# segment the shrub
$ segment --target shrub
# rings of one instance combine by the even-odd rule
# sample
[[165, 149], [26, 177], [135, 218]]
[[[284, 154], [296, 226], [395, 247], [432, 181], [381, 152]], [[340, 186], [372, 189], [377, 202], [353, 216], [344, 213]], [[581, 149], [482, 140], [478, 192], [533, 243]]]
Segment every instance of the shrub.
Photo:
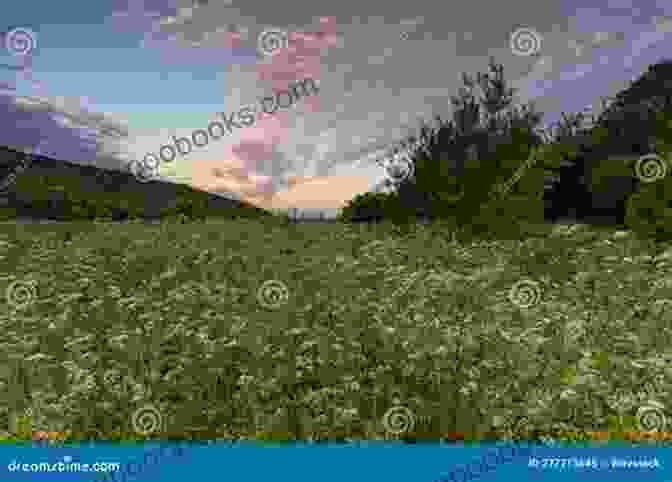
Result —
[[[616, 207], [619, 212], [619, 221], [642, 236], [658, 238], [666, 238], [672, 230], [670, 219], [670, 203], [672, 199], [672, 187], [671, 178], [672, 164], [669, 160], [672, 149], [672, 112], [656, 112], [654, 118], [649, 120], [649, 124], [653, 126], [653, 137], [649, 137], [652, 157], [648, 159], [642, 159], [642, 164], [638, 165], [639, 155], [622, 156], [606, 161], [592, 161], [589, 175], [591, 191], [599, 196], [604, 196], [603, 204]], [[662, 175], [661, 179], [643, 183], [637, 176], [657, 176]]]
[[622, 223], [625, 215], [625, 204], [628, 198], [638, 189], [639, 183], [634, 173], [633, 168], [634, 163], [629, 159], [612, 159], [591, 160], [587, 172], [587, 188], [593, 202], [592, 209], [597, 213], [611, 213], [617, 217], [619, 223]]
[[476, 223], [493, 227], [502, 223], [521, 222], [544, 222], [544, 169], [537, 160], [537, 154], [531, 154], [529, 145], [514, 142], [508, 145], [502, 145], [494, 154], [500, 156], [494, 160], [466, 160], [464, 172], [452, 183], [461, 185], [461, 192], [442, 206], [441, 212], [445, 214], [451, 212], [461, 225]]
[[363, 194], [358, 195], [347, 203], [339, 215], [339, 220], [346, 222], [363, 222], [380, 221], [386, 217], [386, 208], [388, 208], [387, 214], [389, 215], [390, 200], [393, 195], [389, 193], [376, 193], [368, 192]]
[[[533, 130], [541, 122], [541, 116], [529, 105], [520, 107], [512, 105], [515, 89], [508, 88], [503, 76], [503, 67], [491, 60], [488, 73], [479, 73], [475, 80], [463, 74], [464, 88], [460, 89], [458, 96], [450, 97], [454, 107], [453, 120], [443, 121], [439, 116], [436, 130], [425, 124], [421, 128], [418, 143], [413, 135], [401, 145], [413, 167], [413, 175], [393, 184], [405, 207], [427, 213], [434, 218], [448, 218], [457, 220], [458, 225], [466, 226], [483, 216], [481, 209], [488, 203], [495, 185], [509, 180], [527, 157], [531, 148], [542, 143], [541, 137]], [[543, 170], [530, 168], [513, 186], [512, 194], [527, 196], [537, 204], [543, 220]], [[477, 88], [482, 92], [480, 97], [476, 96]], [[399, 151], [395, 148], [395, 158]]]
[[627, 227], [642, 237], [651, 238], [658, 240], [667, 240], [672, 239], [672, 178], [669, 174], [665, 179], [645, 185], [627, 200], [626, 205], [625, 223]]

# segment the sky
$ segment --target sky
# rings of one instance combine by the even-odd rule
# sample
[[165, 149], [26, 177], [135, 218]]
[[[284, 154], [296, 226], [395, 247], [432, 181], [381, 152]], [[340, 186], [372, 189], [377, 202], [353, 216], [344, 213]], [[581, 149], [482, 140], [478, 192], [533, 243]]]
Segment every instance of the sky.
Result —
[[[562, 112], [579, 112], [592, 105], [597, 113], [601, 98], [614, 95], [672, 49], [672, 2], [659, 0], [549, 0], [469, 1], [453, 9], [447, 1], [375, 2], [285, 0], [281, 3], [256, 0], [101, 0], [94, 2], [23, 0], [3, 7], [0, 64], [0, 144], [69, 161], [114, 169], [127, 169], [130, 161], [154, 154], [162, 179], [245, 200], [270, 209], [296, 208], [333, 214], [351, 198], [380, 184], [387, 172], [374, 161], [436, 114], [451, 118], [450, 98], [462, 86], [461, 73], [487, 72], [489, 57], [502, 64], [521, 104], [533, 100], [547, 125], [557, 121]], [[247, 127], [239, 117], [231, 134], [214, 129], [205, 146], [202, 132], [188, 154], [163, 150], [165, 160], [157, 160], [161, 146], [174, 145], [172, 136], [190, 138], [196, 130], [206, 130], [247, 106], [257, 112]], [[293, 84], [311, 78], [319, 90], [288, 100]], [[276, 101], [286, 105], [272, 114], [259, 114], [262, 97], [270, 110]], [[272, 41], [285, 31], [286, 43]], [[265, 31], [267, 42], [258, 40]]]

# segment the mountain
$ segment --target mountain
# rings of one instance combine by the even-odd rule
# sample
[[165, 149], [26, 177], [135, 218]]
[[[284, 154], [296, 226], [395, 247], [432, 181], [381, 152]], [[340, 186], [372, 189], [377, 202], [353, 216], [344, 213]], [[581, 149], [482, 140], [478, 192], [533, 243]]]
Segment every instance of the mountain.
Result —
[[[245, 202], [195, 189], [185, 185], [157, 180], [141, 183], [132, 173], [110, 170], [63, 161], [40, 155], [31, 155], [27, 168], [18, 174], [15, 181], [0, 191], [0, 208], [4, 219], [25, 217], [41, 220], [47, 219], [62, 220], [89, 219], [102, 213], [111, 219], [122, 220], [131, 217], [147, 219], [157, 219], [182, 213], [197, 216], [203, 215], [226, 218], [267, 216], [268, 212]], [[0, 178], [6, 182], [8, 176], [28, 157], [23, 152], [0, 145]]]

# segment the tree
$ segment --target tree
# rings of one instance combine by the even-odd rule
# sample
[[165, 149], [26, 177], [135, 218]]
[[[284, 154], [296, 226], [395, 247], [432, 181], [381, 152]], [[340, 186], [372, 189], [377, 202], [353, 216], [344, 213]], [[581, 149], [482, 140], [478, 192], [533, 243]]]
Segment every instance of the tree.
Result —
[[[465, 208], [465, 219], [486, 199], [492, 184], [501, 178], [512, 174], [526, 158], [532, 146], [542, 144], [543, 140], [536, 130], [544, 115], [536, 112], [532, 103], [516, 107], [513, 102], [516, 89], [509, 88], [503, 74], [503, 66], [490, 58], [489, 72], [477, 74], [476, 79], [463, 73], [464, 87], [460, 88], [457, 96], [450, 96], [453, 109], [452, 120], [444, 120], [436, 115], [437, 127], [422, 122], [419, 139], [411, 135], [407, 141], [401, 143], [401, 148], [395, 147], [392, 157], [411, 165], [413, 175], [390, 181], [403, 203], [422, 215], [437, 216], [448, 205], [458, 202]], [[488, 169], [480, 169], [477, 176], [481, 186], [473, 189], [473, 183], [466, 198], [460, 195], [460, 188], [464, 193], [465, 166], [481, 163]]]
[[[659, 125], [660, 116], [672, 113], [672, 60], [665, 59], [651, 66], [626, 88], [617, 94], [610, 105], [599, 116], [589, 133], [587, 142], [583, 142], [570, 161], [576, 165], [575, 174], [585, 176], [585, 185], [589, 196], [587, 213], [608, 217], [618, 224], [623, 224], [626, 214], [626, 203], [628, 198], [641, 187], [634, 171], [635, 161], [642, 156], [655, 153], [660, 147], [662, 132]], [[581, 135], [575, 133], [569, 136], [576, 144]]]

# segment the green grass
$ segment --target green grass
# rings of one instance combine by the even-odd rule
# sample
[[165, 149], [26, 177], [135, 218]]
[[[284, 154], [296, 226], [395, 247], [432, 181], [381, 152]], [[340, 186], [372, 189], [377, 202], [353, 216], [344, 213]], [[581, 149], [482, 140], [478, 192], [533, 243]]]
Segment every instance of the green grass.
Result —
[[[636, 412], [646, 391], [655, 386], [655, 399], [666, 400], [672, 390], [669, 367], [672, 287], [672, 245], [642, 240], [624, 231], [543, 226], [525, 240], [457, 241], [446, 226], [435, 224], [399, 230], [387, 225], [299, 224], [253, 220], [237, 220], [186, 224], [106, 224], [4, 225], [1, 245], [1, 292], [13, 291], [1, 301], [0, 425], [33, 406], [32, 430], [69, 430], [80, 438], [116, 438], [133, 433], [133, 413], [149, 403], [161, 418], [161, 428], [147, 437], [234, 437], [259, 440], [436, 439], [460, 432], [469, 440], [500, 438], [521, 430], [521, 420], [536, 430], [638, 431]], [[289, 295], [283, 305], [262, 307], [258, 293], [264, 281], [281, 281]], [[414, 426], [401, 433], [385, 425], [385, 414], [397, 403], [397, 414], [412, 414]], [[529, 293], [541, 295], [530, 307], [515, 306], [509, 295], [516, 284], [529, 281]], [[631, 397], [628, 403], [611, 398], [621, 392]]]

